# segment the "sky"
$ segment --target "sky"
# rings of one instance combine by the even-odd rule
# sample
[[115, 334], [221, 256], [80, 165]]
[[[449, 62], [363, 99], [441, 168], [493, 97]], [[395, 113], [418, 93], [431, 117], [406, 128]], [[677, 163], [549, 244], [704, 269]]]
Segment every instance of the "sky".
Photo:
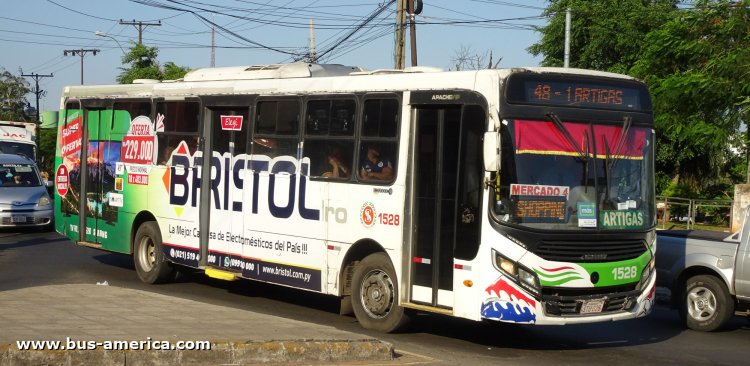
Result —
[[[170, 62], [192, 69], [211, 66], [211, 28], [215, 29], [215, 67], [284, 63], [293, 61], [309, 50], [311, 18], [315, 24], [314, 38], [320, 62], [359, 66], [372, 70], [394, 68], [394, 45], [395, 5], [388, 0], [51, 0], [0, 0], [0, 55], [0, 66], [14, 74], [54, 74], [40, 79], [40, 89], [47, 91], [40, 103], [40, 111], [59, 110], [61, 90], [67, 85], [81, 85], [81, 56], [64, 54], [66, 50], [100, 50], [95, 54], [87, 51], [83, 58], [83, 84], [114, 84], [122, 66], [121, 57], [138, 39], [138, 27], [120, 22], [160, 23], [145, 27], [142, 34], [143, 44], [159, 49], [159, 63]], [[526, 48], [539, 41], [541, 35], [532, 28], [546, 24], [547, 18], [540, 16], [548, 2], [541, 0], [424, 0], [423, 11], [415, 17], [418, 65], [454, 69], [454, 61], [461, 50], [468, 50], [470, 54], [486, 56], [491, 50], [494, 62], [502, 58], [498, 67], [537, 66], [542, 59], [529, 54]], [[411, 63], [407, 33], [407, 67]], [[27, 100], [35, 104], [34, 94], [29, 94]], [[95, 32], [104, 32], [107, 36], [97, 36]], [[34, 79], [27, 78], [34, 89]]]

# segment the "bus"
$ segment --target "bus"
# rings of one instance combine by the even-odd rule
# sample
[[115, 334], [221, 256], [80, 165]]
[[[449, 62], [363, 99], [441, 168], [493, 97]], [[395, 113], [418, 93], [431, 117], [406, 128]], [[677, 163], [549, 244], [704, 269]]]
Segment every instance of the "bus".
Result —
[[448, 72], [426, 67], [370, 71], [342, 65], [293, 64], [195, 69], [176, 81], [137, 80], [132, 85], [70, 86], [63, 89], [56, 159], [55, 229], [79, 245], [132, 255], [138, 277], [146, 283], [169, 282], [182, 267], [202, 270], [207, 276], [226, 280], [249, 279], [339, 297], [342, 313], [353, 313], [364, 328], [387, 332], [396, 330], [418, 311], [471, 319], [545, 325], [614, 321], [648, 315], [654, 302], [655, 201], [654, 184], [654, 137], [652, 107], [646, 85], [630, 77], [604, 72], [556, 68], [522, 68]]

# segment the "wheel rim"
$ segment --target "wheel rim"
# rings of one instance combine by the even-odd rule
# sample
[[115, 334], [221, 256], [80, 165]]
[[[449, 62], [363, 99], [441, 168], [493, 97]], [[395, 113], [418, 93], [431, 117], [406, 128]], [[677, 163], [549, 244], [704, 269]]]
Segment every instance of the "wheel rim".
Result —
[[365, 276], [360, 288], [361, 299], [360, 300], [365, 311], [371, 318], [382, 318], [388, 315], [393, 307], [394, 299], [394, 285], [387, 273], [381, 270], [372, 270]]
[[713, 317], [717, 310], [717, 300], [715, 295], [712, 291], [705, 287], [696, 287], [689, 291], [687, 298], [687, 309], [690, 317], [698, 321], [705, 321]]
[[150, 272], [154, 267], [156, 261], [155, 250], [155, 245], [153, 241], [150, 237], [146, 236], [141, 239], [139, 247], [138, 259], [141, 265], [145, 272]]

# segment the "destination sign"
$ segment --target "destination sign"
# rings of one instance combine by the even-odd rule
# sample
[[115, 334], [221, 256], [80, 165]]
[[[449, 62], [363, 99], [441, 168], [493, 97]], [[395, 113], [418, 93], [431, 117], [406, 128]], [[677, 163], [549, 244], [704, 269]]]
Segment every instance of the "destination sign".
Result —
[[600, 82], [586, 79], [582, 80], [578, 77], [567, 77], [558, 75], [547, 78], [542, 75], [520, 75], [516, 78], [511, 77], [508, 90], [508, 102], [514, 103], [579, 107], [588, 107], [623, 110], [647, 110], [651, 108], [645, 86], [630, 82], [616, 82], [612, 81]]
[[566, 203], [566, 198], [550, 196], [546, 197], [537, 197], [523, 196], [515, 202], [515, 218], [522, 223], [564, 223], [566, 219], [565, 211]]

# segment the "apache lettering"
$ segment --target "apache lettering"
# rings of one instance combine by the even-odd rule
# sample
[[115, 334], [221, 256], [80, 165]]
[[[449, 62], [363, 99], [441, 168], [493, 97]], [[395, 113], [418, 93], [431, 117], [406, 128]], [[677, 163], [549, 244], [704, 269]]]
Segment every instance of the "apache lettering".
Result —
[[[251, 195], [250, 213], [258, 214], [261, 204], [265, 203], [272, 216], [279, 218], [290, 218], [296, 210], [301, 218], [309, 220], [320, 220], [320, 210], [306, 207], [307, 172], [310, 164], [303, 161], [297, 169], [298, 162], [290, 157], [279, 157], [272, 159], [265, 156], [254, 156], [250, 160], [246, 154], [237, 155], [233, 163], [229, 152], [222, 155], [214, 152], [211, 158], [210, 193], [215, 209], [243, 212], [243, 203], [240, 197], [230, 199], [229, 189], [244, 190]], [[189, 204], [193, 207], [197, 206], [202, 178], [201, 174], [203, 158], [199, 153], [192, 157], [193, 165], [190, 164], [190, 157], [183, 155], [173, 155], [170, 171], [170, 204], [182, 206]], [[286, 203], [278, 203], [275, 198], [276, 190], [288, 190]], [[268, 178], [261, 180], [261, 175], [266, 171]], [[289, 183], [277, 183], [284, 180]], [[283, 180], [278, 177], [285, 176]]]

